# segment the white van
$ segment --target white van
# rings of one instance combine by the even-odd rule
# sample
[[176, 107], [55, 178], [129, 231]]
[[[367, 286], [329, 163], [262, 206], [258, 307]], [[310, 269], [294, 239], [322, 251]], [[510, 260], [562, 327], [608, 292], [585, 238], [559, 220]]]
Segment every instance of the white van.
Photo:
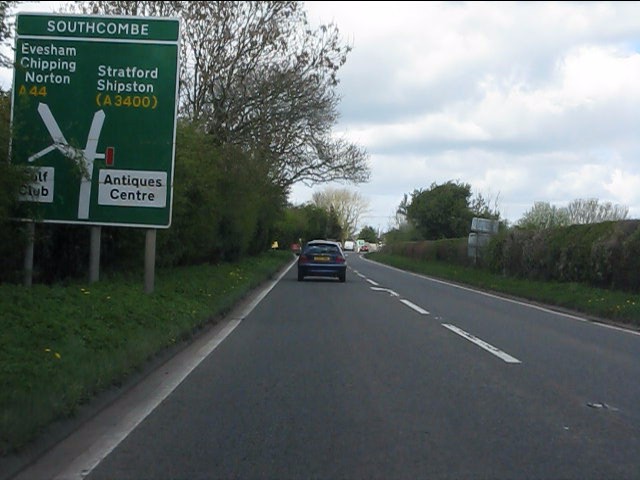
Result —
[[343, 250], [346, 251], [354, 251], [355, 249], [355, 244], [354, 242], [350, 240], [346, 240], [344, 243]]

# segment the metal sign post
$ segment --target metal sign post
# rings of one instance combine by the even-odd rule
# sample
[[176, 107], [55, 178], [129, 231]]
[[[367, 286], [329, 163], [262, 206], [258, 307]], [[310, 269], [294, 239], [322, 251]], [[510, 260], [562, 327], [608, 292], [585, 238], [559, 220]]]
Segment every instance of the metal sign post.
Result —
[[145, 293], [149, 294], [153, 292], [154, 288], [155, 272], [155, 260], [156, 238], [156, 229], [150, 229], [146, 231], [145, 248], [145, 276], [144, 287]]
[[27, 243], [25, 252], [24, 263], [24, 276], [23, 283], [25, 287], [32, 287], [33, 269], [34, 248], [35, 240], [35, 222], [29, 222], [27, 225]]

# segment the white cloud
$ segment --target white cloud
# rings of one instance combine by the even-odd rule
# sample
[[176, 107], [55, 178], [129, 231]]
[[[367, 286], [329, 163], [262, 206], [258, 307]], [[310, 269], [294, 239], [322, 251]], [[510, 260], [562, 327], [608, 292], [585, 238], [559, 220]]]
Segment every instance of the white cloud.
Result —
[[640, 99], [640, 54], [632, 51], [626, 51], [613, 47], [588, 46], [579, 48], [567, 55], [560, 63], [559, 67], [563, 80], [562, 89], [555, 94], [568, 105], [596, 103], [619, 99], [636, 102]]
[[604, 187], [617, 202], [624, 205], [631, 206], [636, 214], [640, 214], [640, 174], [636, 174], [616, 168], [610, 175], [608, 181], [605, 180]]
[[360, 141], [372, 148], [393, 146], [409, 142], [435, 140], [484, 140], [489, 138], [488, 134], [477, 124], [446, 113], [434, 113], [396, 123], [362, 125], [346, 135], [353, 141]]
[[395, 198], [394, 204], [378, 208], [381, 216], [393, 210], [405, 193], [452, 179], [470, 183], [474, 191], [499, 193], [502, 209], [513, 222], [536, 201], [567, 202], [576, 198], [598, 198], [628, 205], [631, 212], [640, 212], [639, 173], [635, 168], [640, 151], [640, 138], [636, 132], [640, 121], [640, 40], [640, 4], [633, 2], [473, 2], [469, 3], [395, 2], [309, 2], [310, 16], [317, 19], [332, 18], [354, 46], [341, 77], [343, 119], [338, 129], [371, 152], [372, 180], [358, 189], [373, 196]]

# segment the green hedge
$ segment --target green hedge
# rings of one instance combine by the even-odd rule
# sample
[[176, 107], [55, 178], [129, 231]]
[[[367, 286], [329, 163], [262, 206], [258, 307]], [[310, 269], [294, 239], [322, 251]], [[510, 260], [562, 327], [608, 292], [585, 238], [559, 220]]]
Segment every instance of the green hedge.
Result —
[[575, 225], [542, 230], [530, 230], [514, 229], [501, 233], [493, 239], [484, 257], [484, 264], [493, 271], [516, 277], [537, 280], [551, 280], [565, 282], [578, 282], [606, 288], [636, 292], [640, 290], [640, 221], [635, 220], [584, 225]]
[[[640, 219], [535, 230], [515, 228], [502, 232], [494, 237], [479, 259], [478, 266], [507, 276], [533, 280], [569, 282], [576, 282], [603, 288], [635, 292], [640, 292]], [[467, 238], [434, 241], [400, 242], [385, 246], [385, 252], [424, 261], [441, 261], [458, 265], [468, 266], [473, 263], [467, 256]]]
[[423, 241], [401, 242], [385, 245], [385, 253], [400, 255], [419, 260], [447, 262], [466, 266], [472, 263], [467, 254], [467, 238], [448, 239], [431, 241]]

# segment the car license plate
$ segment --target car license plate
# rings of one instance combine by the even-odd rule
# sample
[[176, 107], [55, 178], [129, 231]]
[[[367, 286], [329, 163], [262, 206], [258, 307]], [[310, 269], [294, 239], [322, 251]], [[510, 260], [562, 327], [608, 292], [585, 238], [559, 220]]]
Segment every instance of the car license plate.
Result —
[[314, 260], [317, 262], [326, 262], [330, 261], [330, 257], [328, 256], [314, 256]]

